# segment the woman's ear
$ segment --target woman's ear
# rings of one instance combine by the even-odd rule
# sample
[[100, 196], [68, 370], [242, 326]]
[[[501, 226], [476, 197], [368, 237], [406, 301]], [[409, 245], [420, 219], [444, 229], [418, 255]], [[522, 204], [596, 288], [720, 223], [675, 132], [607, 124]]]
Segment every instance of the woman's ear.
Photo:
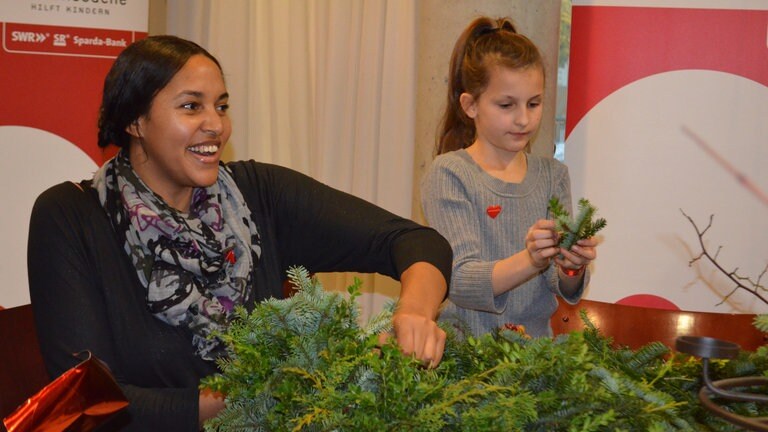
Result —
[[135, 138], [141, 138], [140, 125], [141, 119], [136, 119], [127, 126], [125, 130], [130, 135]]
[[463, 111], [469, 118], [474, 119], [477, 113], [476, 103], [474, 97], [468, 93], [465, 92], [460, 95], [459, 101]]

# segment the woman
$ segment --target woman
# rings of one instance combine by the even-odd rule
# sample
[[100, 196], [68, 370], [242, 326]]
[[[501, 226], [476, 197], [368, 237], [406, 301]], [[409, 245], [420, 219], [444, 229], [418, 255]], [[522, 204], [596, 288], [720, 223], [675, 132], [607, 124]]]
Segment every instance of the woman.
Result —
[[341, 271], [379, 272], [401, 280], [402, 290], [394, 320], [394, 333], [402, 350], [433, 366], [441, 360], [446, 334], [433, 322], [450, 280], [451, 249], [440, 234], [287, 169], [251, 161], [222, 164], [219, 159], [231, 133], [226, 89], [218, 60], [195, 43], [171, 36], [155, 36], [133, 43], [117, 58], [105, 81], [99, 121], [99, 146], [118, 145], [120, 152], [97, 171], [92, 180], [56, 185], [37, 199], [31, 218], [28, 257], [30, 291], [42, 350], [50, 375], [57, 376], [78, 362], [70, 353], [88, 350], [108, 364], [130, 402], [127, 413], [109, 425], [116, 430], [195, 431], [224, 406], [221, 396], [197, 389], [200, 379], [217, 371], [214, 360], [225, 354], [218, 340], [207, 337], [212, 331], [225, 328], [233, 306], [241, 304], [249, 307], [263, 299], [283, 296], [282, 285], [287, 267], [300, 264], [312, 272]]

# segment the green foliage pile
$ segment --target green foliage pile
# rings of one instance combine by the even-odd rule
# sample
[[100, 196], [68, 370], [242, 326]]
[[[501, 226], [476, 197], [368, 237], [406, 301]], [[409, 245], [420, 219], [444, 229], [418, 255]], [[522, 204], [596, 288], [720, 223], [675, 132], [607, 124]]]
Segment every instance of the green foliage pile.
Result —
[[[227, 408], [204, 426], [207, 431], [611, 431], [738, 430], [709, 414], [697, 403], [696, 394], [701, 385], [701, 365], [698, 360], [673, 353], [657, 342], [636, 351], [614, 348], [582, 314], [588, 329], [555, 338], [530, 338], [515, 331], [503, 329], [479, 338], [460, 339], [450, 331], [444, 358], [438, 368], [428, 369], [401, 353], [393, 341], [379, 347], [377, 334], [391, 324], [391, 310], [386, 311], [362, 328], [358, 323], [358, 283], [349, 288], [350, 297], [326, 291], [300, 267], [289, 273], [298, 290], [292, 298], [262, 302], [250, 314], [239, 308], [236, 320], [222, 336], [231, 356], [219, 362], [222, 372], [203, 381], [202, 385], [227, 394]], [[713, 378], [761, 374], [768, 366], [766, 351], [744, 353], [736, 360], [712, 362]], [[734, 407], [734, 411], [755, 415], [761, 407], [745, 403]]]
[[562, 205], [557, 197], [554, 196], [550, 199], [548, 208], [556, 223], [556, 228], [560, 237], [559, 247], [569, 250], [579, 240], [591, 237], [606, 226], [607, 222], [604, 218], [593, 219], [597, 209], [590, 203], [587, 199], [583, 198], [578, 201], [578, 212], [576, 218], [571, 218], [570, 214]]

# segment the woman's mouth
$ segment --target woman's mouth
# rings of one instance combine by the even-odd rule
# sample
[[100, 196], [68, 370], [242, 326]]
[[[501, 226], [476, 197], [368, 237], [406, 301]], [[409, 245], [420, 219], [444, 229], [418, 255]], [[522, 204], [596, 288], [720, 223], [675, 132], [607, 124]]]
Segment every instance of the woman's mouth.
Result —
[[218, 152], [219, 148], [219, 144], [198, 144], [200, 145], [195, 145], [187, 148], [189, 151], [195, 154], [206, 157], [214, 156]]

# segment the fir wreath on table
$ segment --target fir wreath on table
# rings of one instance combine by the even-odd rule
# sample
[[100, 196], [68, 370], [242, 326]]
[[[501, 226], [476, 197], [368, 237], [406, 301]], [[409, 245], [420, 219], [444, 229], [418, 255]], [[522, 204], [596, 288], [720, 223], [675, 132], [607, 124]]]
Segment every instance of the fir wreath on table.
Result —
[[[588, 330], [552, 338], [529, 338], [516, 328], [504, 328], [482, 337], [461, 339], [449, 329], [444, 359], [436, 369], [425, 368], [415, 359], [403, 355], [393, 341], [380, 346], [378, 334], [391, 328], [392, 305], [364, 326], [359, 325], [359, 281], [348, 288], [349, 296], [327, 291], [301, 267], [290, 269], [289, 277], [298, 290], [291, 298], [260, 302], [251, 313], [240, 307], [231, 326], [221, 337], [227, 345], [229, 357], [220, 361], [221, 372], [204, 380], [201, 385], [226, 394], [226, 409], [205, 425], [206, 431], [603, 431], [738, 430], [702, 409], [695, 396], [701, 385], [701, 364], [697, 359], [674, 353], [660, 343], [652, 343], [638, 350], [617, 349], [582, 315]], [[763, 348], [754, 353], [743, 352], [737, 360], [712, 362], [713, 378], [752, 375], [768, 369], [768, 356]], [[733, 404], [733, 410], [751, 416], [762, 409], [753, 403]]]

